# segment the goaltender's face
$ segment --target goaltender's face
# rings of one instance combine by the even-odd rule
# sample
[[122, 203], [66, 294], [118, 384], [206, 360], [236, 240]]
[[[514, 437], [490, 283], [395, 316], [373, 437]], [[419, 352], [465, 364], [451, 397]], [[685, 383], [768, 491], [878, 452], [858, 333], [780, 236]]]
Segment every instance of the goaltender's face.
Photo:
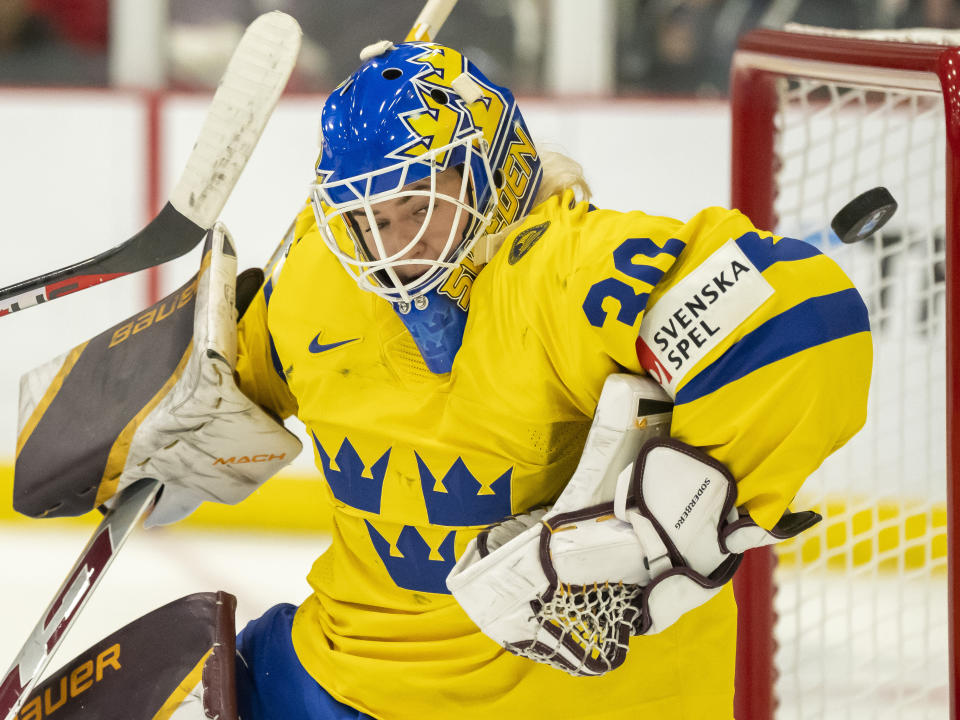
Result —
[[[391, 260], [391, 266], [401, 281], [406, 283], [416, 279], [431, 267], [425, 260], [446, 261], [460, 244], [469, 219], [468, 213], [462, 210], [457, 218], [457, 205], [453, 203], [461, 194], [462, 175], [455, 167], [436, 174], [436, 198], [430, 197], [431, 181], [429, 177], [404, 186], [401, 192], [419, 191], [372, 204], [373, 225], [364, 210], [355, 210], [348, 213], [351, 223], [371, 257], [380, 260]], [[407, 247], [418, 234], [422, 233], [416, 243]]]

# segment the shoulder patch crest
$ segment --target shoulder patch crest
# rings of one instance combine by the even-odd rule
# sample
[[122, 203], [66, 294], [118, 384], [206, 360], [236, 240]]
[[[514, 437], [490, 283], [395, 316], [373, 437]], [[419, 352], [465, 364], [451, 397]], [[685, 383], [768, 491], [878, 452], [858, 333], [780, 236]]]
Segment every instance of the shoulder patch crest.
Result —
[[545, 222], [525, 230], [517, 235], [514, 239], [509, 252], [508, 263], [512, 265], [516, 264], [538, 241], [543, 236], [550, 225], [550, 221]]

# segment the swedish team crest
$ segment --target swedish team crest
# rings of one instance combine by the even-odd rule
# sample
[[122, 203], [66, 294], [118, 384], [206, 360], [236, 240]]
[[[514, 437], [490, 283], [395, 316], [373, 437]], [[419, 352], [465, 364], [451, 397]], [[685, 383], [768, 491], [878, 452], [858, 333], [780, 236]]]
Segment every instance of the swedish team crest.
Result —
[[539, 240], [543, 236], [550, 224], [548, 221], [527, 229], [520, 233], [515, 237], [511, 246], [508, 258], [508, 263], [512, 265], [516, 264]]

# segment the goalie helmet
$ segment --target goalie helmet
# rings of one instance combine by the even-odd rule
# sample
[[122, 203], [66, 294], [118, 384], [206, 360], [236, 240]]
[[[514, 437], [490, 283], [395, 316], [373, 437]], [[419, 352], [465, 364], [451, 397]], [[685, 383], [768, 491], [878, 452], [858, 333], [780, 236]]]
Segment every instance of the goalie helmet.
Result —
[[[403, 315], [426, 306], [436, 292], [444, 296], [444, 282], [464, 261], [478, 239], [524, 217], [532, 205], [541, 177], [540, 161], [511, 91], [491, 82], [458, 51], [431, 42], [374, 45], [361, 56], [374, 55], [332, 93], [323, 107], [321, 123], [321, 150], [312, 200], [322, 238], [361, 287], [394, 303]], [[414, 224], [404, 215], [406, 233], [399, 239], [386, 236], [401, 229], [385, 202], [402, 200], [418, 206], [419, 220]], [[465, 297], [450, 295], [450, 299], [465, 309]]]

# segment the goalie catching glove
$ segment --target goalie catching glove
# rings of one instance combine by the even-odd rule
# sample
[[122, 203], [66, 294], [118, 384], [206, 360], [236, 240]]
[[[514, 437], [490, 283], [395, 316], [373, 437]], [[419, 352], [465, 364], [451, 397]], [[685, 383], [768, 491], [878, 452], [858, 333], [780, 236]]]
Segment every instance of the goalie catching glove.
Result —
[[579, 465], [554, 507], [511, 518], [484, 531], [471, 543], [446, 580], [450, 591], [480, 629], [511, 652], [577, 675], [601, 675], [624, 663], [631, 636], [660, 632], [686, 613], [710, 599], [731, 579], [745, 550], [792, 537], [820, 520], [814, 512], [786, 513], [770, 532], [759, 527], [736, 508], [736, 482], [725, 466], [695, 448], [665, 437], [670, 425], [669, 398], [656, 383], [646, 378], [620, 374], [607, 378]]
[[237, 388], [233, 373], [237, 358], [236, 252], [224, 225], [217, 224], [207, 235], [200, 271], [193, 281], [144, 312], [108, 330], [57, 359], [25, 375], [21, 380], [20, 425], [13, 500], [17, 510], [35, 517], [83, 514], [99, 504], [110, 506], [121, 490], [141, 478], [155, 478], [164, 486], [146, 525], [170, 524], [188, 515], [204, 501], [236, 504], [299, 454], [301, 442]]

